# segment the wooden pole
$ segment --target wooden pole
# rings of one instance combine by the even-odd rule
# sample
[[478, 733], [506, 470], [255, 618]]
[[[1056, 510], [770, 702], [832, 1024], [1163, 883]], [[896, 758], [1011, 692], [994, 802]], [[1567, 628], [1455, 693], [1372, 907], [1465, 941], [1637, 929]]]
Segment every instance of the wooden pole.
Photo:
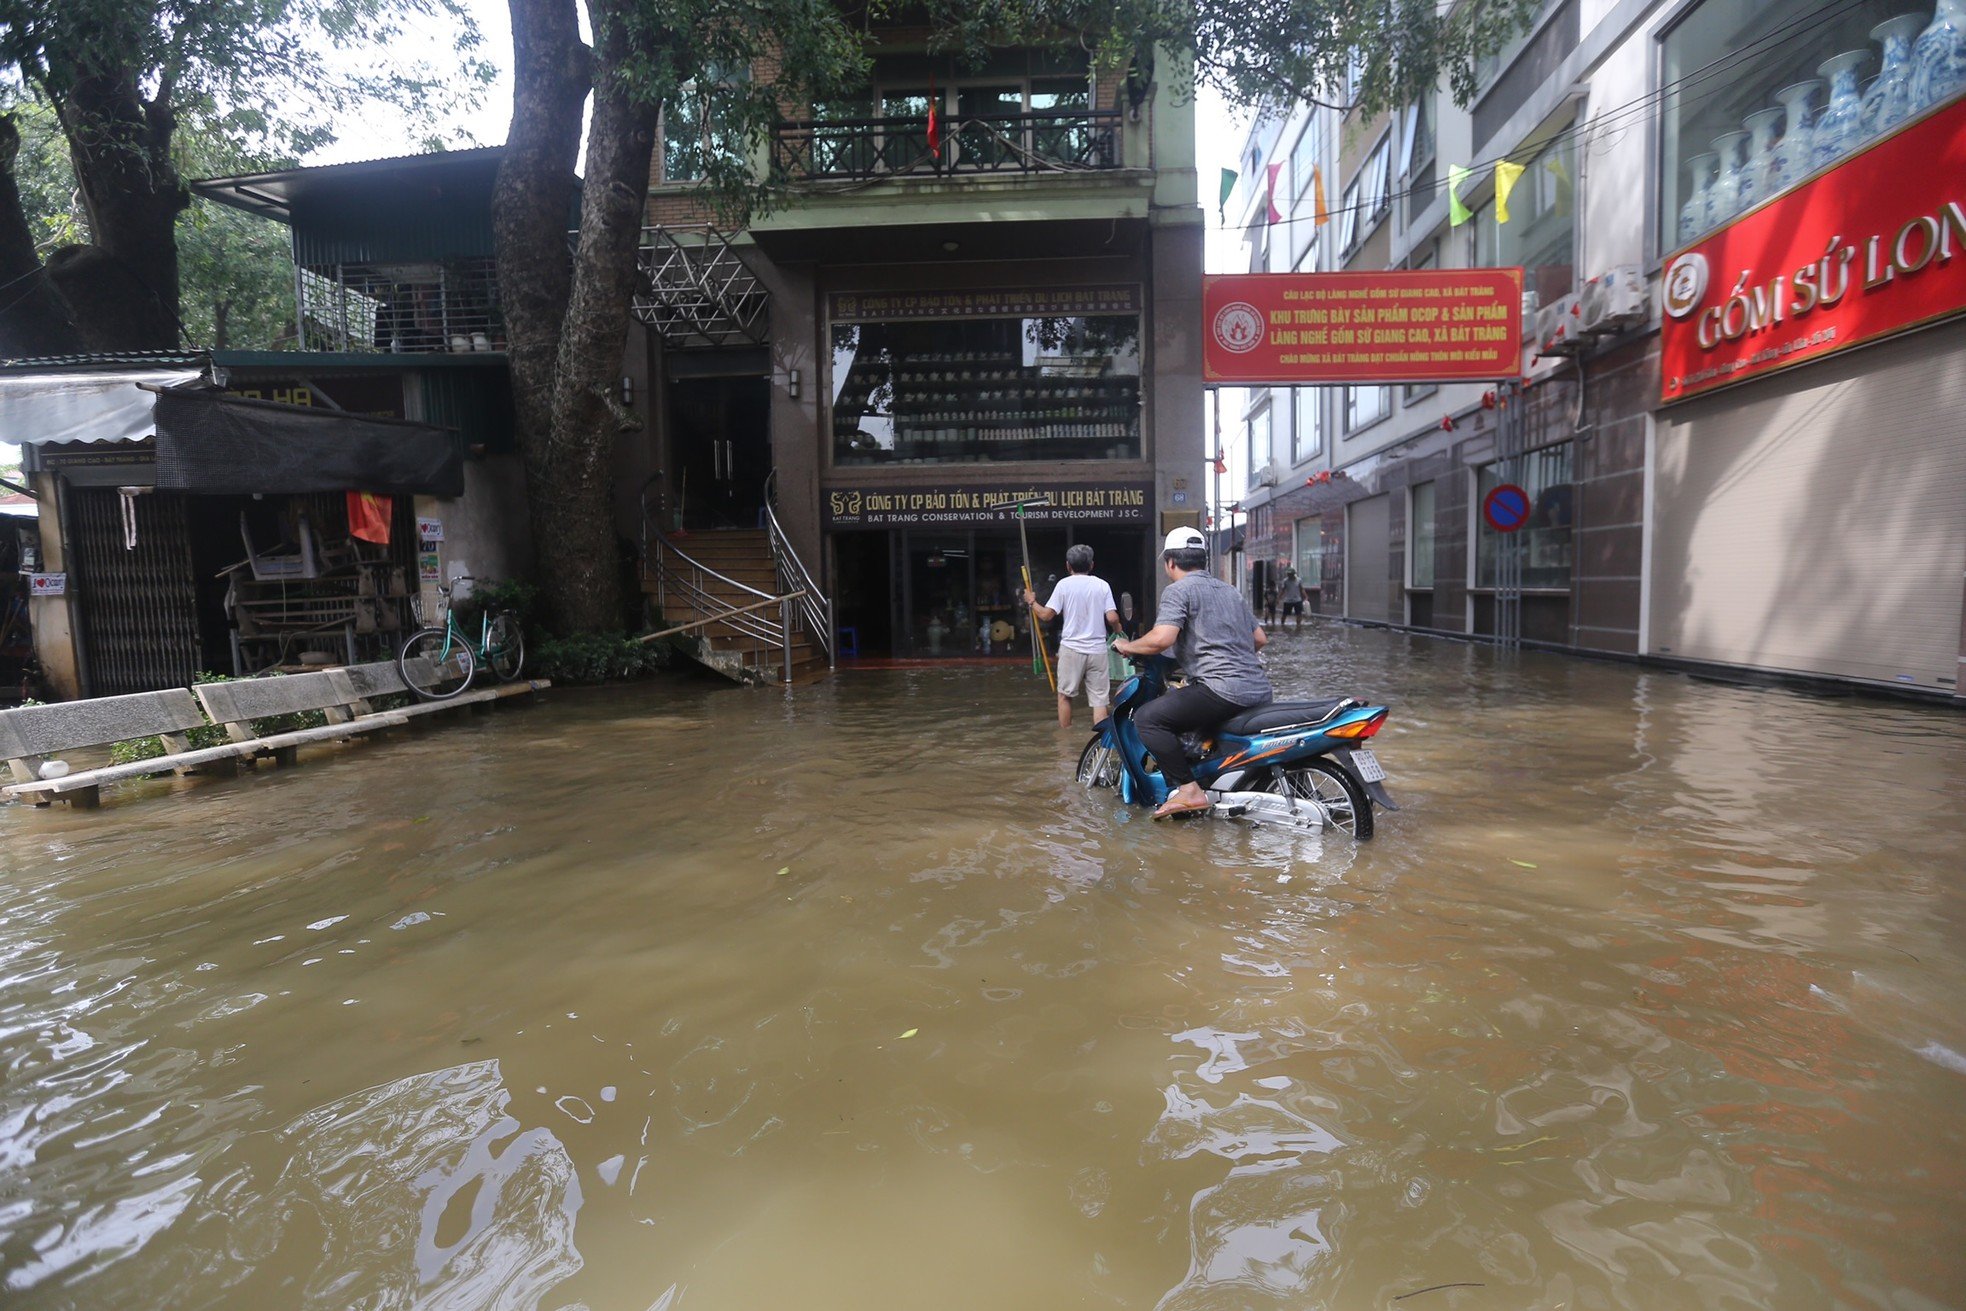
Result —
[[1028, 538], [1025, 523], [1025, 506], [1020, 503], [1016, 510], [1023, 558], [1022, 573], [1025, 590], [1032, 595], [1029, 617], [1035, 658], [1040, 665], [1052, 690], [1056, 692], [1057, 686], [1041, 631], [1041, 622], [1036, 612], [1036, 605], [1029, 559]]

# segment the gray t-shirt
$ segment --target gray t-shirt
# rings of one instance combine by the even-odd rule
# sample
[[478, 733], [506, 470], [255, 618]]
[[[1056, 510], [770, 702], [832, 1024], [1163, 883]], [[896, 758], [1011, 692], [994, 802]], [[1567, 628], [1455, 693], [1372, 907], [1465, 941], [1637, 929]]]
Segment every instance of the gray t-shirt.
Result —
[[1293, 576], [1286, 576], [1280, 588], [1279, 597], [1280, 602], [1287, 604], [1301, 604], [1303, 600], [1303, 590], [1300, 580]]
[[1191, 573], [1171, 584], [1162, 594], [1155, 625], [1172, 625], [1182, 630], [1171, 653], [1188, 675], [1225, 700], [1245, 708], [1273, 701], [1274, 693], [1254, 647], [1255, 616], [1241, 593], [1229, 584], [1207, 574]]

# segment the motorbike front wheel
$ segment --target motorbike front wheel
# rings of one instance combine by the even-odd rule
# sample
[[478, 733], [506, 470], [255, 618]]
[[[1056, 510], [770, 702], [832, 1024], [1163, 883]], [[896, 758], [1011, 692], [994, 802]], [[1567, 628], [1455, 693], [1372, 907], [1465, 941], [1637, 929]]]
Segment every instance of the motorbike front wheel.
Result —
[[1314, 802], [1322, 808], [1331, 825], [1359, 841], [1369, 840], [1375, 830], [1371, 803], [1362, 786], [1347, 770], [1332, 760], [1319, 757], [1272, 770], [1264, 788], [1290, 799], [1293, 803]]
[[1078, 764], [1076, 778], [1081, 785], [1088, 788], [1113, 788], [1117, 783], [1122, 769], [1118, 751], [1107, 744], [1103, 734], [1093, 737], [1083, 751]]

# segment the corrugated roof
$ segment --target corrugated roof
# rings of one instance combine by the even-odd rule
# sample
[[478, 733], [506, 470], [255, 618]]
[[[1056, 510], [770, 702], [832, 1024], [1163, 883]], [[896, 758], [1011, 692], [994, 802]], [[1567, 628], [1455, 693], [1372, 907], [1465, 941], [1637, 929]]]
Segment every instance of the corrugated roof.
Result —
[[192, 191], [218, 203], [291, 224], [296, 206], [325, 203], [373, 188], [380, 180], [416, 177], [439, 181], [478, 181], [487, 191], [503, 152], [503, 145], [458, 151], [449, 151], [195, 180], [188, 185]]

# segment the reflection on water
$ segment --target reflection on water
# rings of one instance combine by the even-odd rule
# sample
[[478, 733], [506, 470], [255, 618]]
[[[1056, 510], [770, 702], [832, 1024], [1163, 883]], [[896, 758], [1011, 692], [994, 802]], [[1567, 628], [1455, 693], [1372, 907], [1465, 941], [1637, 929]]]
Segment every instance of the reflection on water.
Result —
[[1099, 1306], [1147, 1308], [1930, 1307], [1966, 1303], [1966, 981], [1958, 852], [1966, 846], [1966, 723], [1946, 711], [1718, 687], [1621, 667], [1320, 627], [1278, 639], [1272, 671], [1293, 692], [1372, 692], [1395, 704], [1379, 753], [1405, 806], [1366, 847], [1213, 821], [1168, 828], [1079, 792], [1045, 692], [1019, 669], [852, 674], [793, 698], [687, 684], [572, 695], [237, 783], [149, 785], [162, 795], [82, 815], [0, 810], [0, 1286], [9, 1309], [107, 1306], [656, 1309]]

